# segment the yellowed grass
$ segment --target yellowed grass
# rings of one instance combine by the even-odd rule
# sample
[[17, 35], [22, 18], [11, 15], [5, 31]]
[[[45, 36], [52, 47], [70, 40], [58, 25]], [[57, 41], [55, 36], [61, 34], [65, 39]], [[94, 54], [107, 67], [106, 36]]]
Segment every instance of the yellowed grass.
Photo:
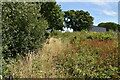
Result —
[[[90, 45], [90, 42], [92, 46], [98, 45], [98, 42], [102, 43], [100, 42], [102, 41], [95, 41], [95, 40], [91, 43], [91, 42], [88, 41], [90, 40], [81, 40], [81, 42], [77, 45], [81, 45], [79, 44], [82, 43], [82, 47], [78, 48], [74, 40], [70, 40], [66, 39], [62, 40], [59, 38], [52, 38], [48, 39], [43, 45], [43, 48], [38, 50], [37, 54], [34, 54], [34, 52], [30, 54], [24, 58], [20, 58], [18, 62], [14, 61], [11, 63], [15, 63], [9, 66], [9, 68], [15, 76], [15, 78], [66, 78], [70, 76], [67, 74], [64, 75], [64, 71], [68, 69], [64, 69], [67, 67], [65, 65], [64, 68], [60, 69], [56, 69], [57, 63], [57, 62], [61, 62], [61, 59], [67, 59], [68, 54], [70, 54], [72, 53], [71, 57], [72, 56], [73, 56], [78, 53], [82, 53], [81, 50], [85, 51], [85, 50], [81, 48], [87, 45], [84, 44], [89, 43]], [[92, 49], [89, 48], [93, 48], [91, 46], [87, 46], [88, 48], [86, 52], [88, 52]], [[84, 61], [84, 58], [86, 58], [86, 56], [84, 56], [82, 57]], [[63, 66], [58, 64], [60, 68], [61, 66]], [[107, 44], [108, 43], [104, 41], [104, 43], [105, 43]], [[88, 56], [88, 58], [90, 57], [92, 56]], [[96, 50], [98, 49], [93, 49]], [[79, 40], [77, 41], [79, 42]], [[59, 61], [56, 61], [57, 60]]]
[[63, 55], [64, 57], [64, 52], [63, 52], [66, 47], [68, 47], [65, 45], [69, 43], [65, 42], [62, 42], [61, 39], [51, 38], [50, 38], [47, 43], [47, 45], [45, 42], [43, 50], [41, 51], [43, 51], [41, 57], [40, 55], [40, 59], [43, 63], [42, 64], [42, 68], [40, 69], [44, 71], [42, 72], [50, 73], [52, 74], [48, 77], [55, 78], [59, 75], [55, 74], [56, 72], [55, 65], [55, 61], [54, 63], [55, 58], [59, 55]]
[[[47, 77], [52, 78], [56, 78], [59, 76], [56, 73], [55, 64], [55, 60], [54, 62], [55, 58], [59, 55], [62, 55], [64, 58], [64, 49], [67, 49], [67, 46], [69, 48], [69, 44], [66, 40], [66, 42], [64, 41], [63, 43], [61, 39], [54, 38], [50, 38], [50, 39], [46, 41], [43, 45], [44, 45], [42, 50], [38, 50], [38, 53], [36, 54], [30, 54], [27, 56], [26, 56], [25, 60], [24, 58], [18, 59], [20, 60], [14, 63], [14, 60], [13, 63], [15, 64], [11, 65], [10, 70], [13, 71], [11, 72], [15, 74], [15, 77], [22, 78], [43, 78]], [[71, 49], [68, 49], [69, 50]]]

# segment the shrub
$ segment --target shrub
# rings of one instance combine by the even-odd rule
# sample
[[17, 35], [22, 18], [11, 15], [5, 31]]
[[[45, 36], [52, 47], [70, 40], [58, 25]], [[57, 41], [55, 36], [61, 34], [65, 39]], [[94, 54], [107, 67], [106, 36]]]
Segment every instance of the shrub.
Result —
[[108, 34], [104, 35], [106, 34], [101, 34], [100, 37], [101, 40], [109, 39], [113, 39], [112, 35]]
[[112, 35], [107, 33], [98, 33], [94, 32], [92, 33], [87, 35], [87, 39], [96, 39], [101, 40], [112, 39], [116, 38]]
[[32, 51], [39, 47], [45, 38], [45, 29], [46, 29], [48, 25], [46, 20], [44, 20], [44, 19], [39, 12], [40, 10], [40, 3], [38, 4], [30, 2], [31, 3], [24, 2], [26, 3], [12, 2], [6, 2], [8, 3], [3, 3], [2, 10], [2, 19], [3, 23], [2, 32], [3, 30], [2, 35], [3, 39], [2, 37], [3, 42], [2, 40], [3, 46], [3, 54], [4, 58], [13, 57], [14, 57], [19, 54], [21, 55], [25, 55], [27, 54], [23, 54], [28, 52], [31, 51]]

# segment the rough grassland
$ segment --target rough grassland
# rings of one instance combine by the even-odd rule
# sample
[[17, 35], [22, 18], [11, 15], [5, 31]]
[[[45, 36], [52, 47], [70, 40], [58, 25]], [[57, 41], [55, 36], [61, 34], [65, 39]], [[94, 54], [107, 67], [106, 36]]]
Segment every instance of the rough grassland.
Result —
[[81, 32], [78, 32], [74, 33], [59, 33], [54, 35], [52, 34], [48, 40], [43, 44], [43, 48], [39, 50], [37, 54], [29, 54], [26, 58], [22, 58], [22, 56], [18, 61], [12, 60], [11, 62], [8, 66], [11, 73], [14, 73], [14, 77], [17, 78], [82, 78], [86, 77], [93, 78], [119, 78], [118, 74], [120, 73], [118, 69], [118, 41], [115, 33], [97, 33]]

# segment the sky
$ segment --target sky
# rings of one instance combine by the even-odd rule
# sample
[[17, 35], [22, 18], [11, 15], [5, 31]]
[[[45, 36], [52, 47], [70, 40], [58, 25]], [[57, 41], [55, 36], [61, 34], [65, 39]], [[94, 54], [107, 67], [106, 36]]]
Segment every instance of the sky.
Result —
[[68, 1], [69, 2], [63, 2], [57, 1], [58, 6], [59, 5], [61, 5], [61, 9], [64, 11], [71, 10], [80, 10], [87, 11], [91, 14], [90, 15], [94, 17], [94, 22], [93, 20], [94, 24], [93, 25], [97, 26], [99, 23], [104, 22], [113, 22], [118, 23], [118, 2], [117, 1], [111, 2], [113, 1], [106, 2], [108, 1], [104, 2], [105, 1], [101, 2], [97, 1], [99, 0], [96, 0], [92, 1], [87, 2], [86, 0], [86, 2], [82, 1], [74, 2], [70, 1], [72, 2]]

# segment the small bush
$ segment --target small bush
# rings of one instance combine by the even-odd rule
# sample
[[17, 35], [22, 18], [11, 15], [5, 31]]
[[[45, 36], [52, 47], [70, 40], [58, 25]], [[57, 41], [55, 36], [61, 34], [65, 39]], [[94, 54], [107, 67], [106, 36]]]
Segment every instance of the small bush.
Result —
[[92, 33], [87, 35], [87, 39], [94, 39], [103, 40], [110, 39], [114, 39], [114, 36], [110, 35], [112, 34], [104, 33], [93, 33], [95, 32]]
[[104, 35], [106, 34], [102, 34], [101, 36], [100, 34], [100, 39], [102, 40], [109, 39], [113, 39], [112, 35], [108, 34]]

